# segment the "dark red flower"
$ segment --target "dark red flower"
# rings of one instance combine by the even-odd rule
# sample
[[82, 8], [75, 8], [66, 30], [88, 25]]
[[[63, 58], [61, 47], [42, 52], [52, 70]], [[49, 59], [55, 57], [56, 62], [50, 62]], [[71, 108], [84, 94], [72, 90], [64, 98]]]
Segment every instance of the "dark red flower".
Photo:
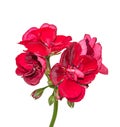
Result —
[[85, 89], [86, 85], [90, 83], [95, 77], [95, 76], [98, 72], [98, 67], [96, 59], [92, 57], [89, 55], [81, 55], [83, 52], [81, 47], [79, 43], [74, 42], [74, 43], [71, 44], [69, 48], [68, 48], [63, 52], [61, 56], [60, 63], [55, 64], [52, 69], [51, 72], [50, 77], [54, 84], [54, 85], [58, 86], [59, 93], [61, 97], [66, 97], [69, 101], [74, 102], [79, 101], [83, 98], [85, 93]]
[[86, 34], [85, 33], [84, 39], [79, 42], [81, 46], [83, 51], [83, 55], [89, 55], [93, 57], [97, 60], [98, 68], [99, 72], [103, 74], [108, 74], [108, 71], [107, 66], [106, 68], [104, 64], [102, 64], [102, 47], [100, 43], [97, 43], [97, 38], [95, 37], [91, 38], [90, 35]]
[[46, 24], [44, 24], [39, 28], [34, 27], [30, 28], [23, 36], [22, 39], [23, 40], [19, 43], [22, 44], [30, 51], [34, 53], [36, 53], [42, 56], [46, 56], [50, 54], [51, 53], [56, 53], [62, 50], [70, 45], [70, 42], [72, 38], [70, 36], [58, 35], [57, 34], [57, 29], [55, 25], [44, 23]]
[[22, 76], [26, 83], [28, 83], [30, 85], [37, 85], [40, 81], [40, 80], [42, 77], [44, 73], [46, 68], [46, 64], [45, 59], [41, 58], [40, 56], [36, 56], [35, 54], [28, 52], [24, 52], [26, 53], [22, 53], [16, 57], [16, 63], [17, 67], [16, 72], [17, 75]]

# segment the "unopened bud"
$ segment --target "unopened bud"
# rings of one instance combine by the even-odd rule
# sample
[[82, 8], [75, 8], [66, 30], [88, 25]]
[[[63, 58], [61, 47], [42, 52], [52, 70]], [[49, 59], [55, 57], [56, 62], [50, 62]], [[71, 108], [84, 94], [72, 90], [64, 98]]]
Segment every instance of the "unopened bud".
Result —
[[41, 97], [43, 93], [44, 89], [42, 88], [38, 89], [36, 89], [36, 90], [32, 92], [31, 96], [35, 99], [37, 99]]

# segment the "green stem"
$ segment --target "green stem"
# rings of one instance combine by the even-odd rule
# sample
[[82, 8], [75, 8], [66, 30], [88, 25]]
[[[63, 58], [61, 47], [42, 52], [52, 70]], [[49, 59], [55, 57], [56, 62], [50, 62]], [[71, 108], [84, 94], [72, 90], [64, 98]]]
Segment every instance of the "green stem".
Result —
[[[50, 60], [50, 56], [47, 56], [46, 59], [46, 63], [47, 67], [45, 73], [46, 76], [48, 80], [48, 85], [51, 86], [53, 86], [53, 84], [51, 80], [50, 79], [50, 73], [51, 69]], [[51, 88], [52, 88], [53, 87], [51, 87]]]
[[50, 123], [49, 127], [54, 127], [54, 125], [56, 118], [58, 110], [58, 100], [55, 99], [53, 112], [52, 118]]
[[50, 65], [50, 56], [47, 56], [46, 59], [47, 68], [46, 69], [45, 74], [48, 79], [49, 80], [50, 80], [50, 76], [49, 78], [51, 66]]
[[[51, 121], [49, 127], [54, 127], [55, 122], [58, 110], [58, 100], [55, 98], [54, 105], [53, 109], [53, 113]], [[50, 56], [47, 56], [46, 59], [47, 68], [45, 72], [45, 74], [48, 79], [48, 83], [49, 87], [50, 85], [53, 86], [53, 84], [51, 80], [50, 79], [50, 72], [51, 68], [50, 63]], [[56, 88], [53, 87], [54, 89], [54, 95], [56, 91]], [[55, 97], [55, 94], [54, 96]]]
[[50, 62], [50, 56], [48, 56], [46, 58], [47, 62], [47, 66], [50, 70], [51, 69]]

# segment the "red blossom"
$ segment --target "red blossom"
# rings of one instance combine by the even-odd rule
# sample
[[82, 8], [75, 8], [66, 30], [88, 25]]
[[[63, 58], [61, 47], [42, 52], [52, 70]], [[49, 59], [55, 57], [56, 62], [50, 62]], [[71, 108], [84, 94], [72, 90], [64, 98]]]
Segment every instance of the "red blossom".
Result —
[[99, 72], [103, 74], [108, 74], [108, 69], [104, 66], [106, 65], [102, 64], [102, 47], [100, 43], [97, 43], [97, 38], [95, 37], [91, 38], [91, 36], [87, 34], [85, 34], [84, 39], [79, 42], [81, 46], [83, 51], [84, 51], [83, 54], [85, 55], [89, 55], [93, 57], [97, 60], [98, 68]]
[[17, 67], [16, 72], [17, 75], [22, 76], [26, 83], [28, 83], [30, 85], [37, 85], [40, 81], [40, 80], [42, 77], [44, 73], [46, 68], [46, 64], [45, 60], [41, 57], [35, 55], [35, 54], [28, 52], [23, 53], [19, 54], [16, 58], [16, 63]]
[[70, 45], [70, 42], [72, 38], [70, 37], [72, 36], [57, 35], [57, 29], [55, 25], [44, 23], [46, 24], [44, 24], [39, 28], [34, 27], [30, 28], [24, 35], [23, 34], [22, 41], [19, 43], [25, 46], [28, 50], [34, 53], [36, 53], [42, 56], [46, 56], [50, 54], [51, 53], [56, 53], [62, 50]]
[[82, 51], [82, 49], [79, 43], [74, 42], [74, 43], [70, 44], [72, 45], [64, 51], [61, 56], [60, 63], [55, 64], [52, 69], [51, 72], [50, 77], [54, 84], [58, 86], [58, 91], [59, 89], [60, 96], [65, 97], [70, 101], [73, 102], [80, 101], [84, 96], [85, 90], [84, 90], [87, 84], [89, 84], [95, 77], [95, 76], [98, 72], [98, 68], [96, 59], [88, 55], [81, 55]]

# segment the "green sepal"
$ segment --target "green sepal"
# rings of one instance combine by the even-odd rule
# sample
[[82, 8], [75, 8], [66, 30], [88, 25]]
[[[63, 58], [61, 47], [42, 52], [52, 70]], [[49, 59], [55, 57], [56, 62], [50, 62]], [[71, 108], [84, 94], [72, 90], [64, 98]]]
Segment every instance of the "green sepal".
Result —
[[49, 106], [50, 105], [51, 105], [55, 102], [55, 98], [53, 93], [48, 99]]
[[74, 102], [71, 102], [67, 100], [67, 103], [70, 108], [74, 108]]

